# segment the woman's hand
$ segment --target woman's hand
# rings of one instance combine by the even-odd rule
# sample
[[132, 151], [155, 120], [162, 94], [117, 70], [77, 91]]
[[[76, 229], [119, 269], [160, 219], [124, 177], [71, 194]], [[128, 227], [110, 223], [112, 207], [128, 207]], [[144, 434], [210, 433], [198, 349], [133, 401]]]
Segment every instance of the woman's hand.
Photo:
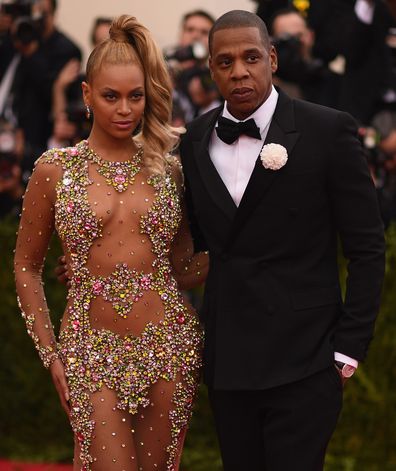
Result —
[[50, 368], [50, 372], [52, 377], [53, 382], [58, 393], [62, 406], [66, 413], [69, 418], [70, 416], [70, 405], [69, 401], [70, 397], [63, 363], [60, 359], [56, 359], [52, 364]]
[[68, 271], [68, 266], [66, 262], [65, 256], [60, 256], [58, 259], [58, 265], [55, 269], [54, 271], [57, 278], [60, 283], [65, 284], [69, 286], [70, 281], [70, 277]]

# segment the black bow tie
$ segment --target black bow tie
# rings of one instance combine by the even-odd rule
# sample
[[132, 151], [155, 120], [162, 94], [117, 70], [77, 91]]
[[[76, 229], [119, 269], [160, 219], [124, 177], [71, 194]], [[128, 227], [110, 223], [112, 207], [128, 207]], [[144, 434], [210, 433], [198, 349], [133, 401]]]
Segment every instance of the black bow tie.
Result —
[[261, 138], [260, 131], [255, 122], [253, 118], [243, 122], [236, 122], [223, 117], [218, 118], [218, 126], [215, 128], [218, 136], [221, 140], [227, 144], [231, 144], [237, 140], [240, 135], [246, 135], [253, 138], [260, 140]]

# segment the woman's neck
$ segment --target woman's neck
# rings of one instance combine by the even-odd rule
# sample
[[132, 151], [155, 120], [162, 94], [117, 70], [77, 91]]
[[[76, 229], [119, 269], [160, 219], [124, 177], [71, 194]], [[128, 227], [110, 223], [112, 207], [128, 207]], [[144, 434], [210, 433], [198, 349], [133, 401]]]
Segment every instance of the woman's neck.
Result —
[[103, 159], [113, 161], [125, 161], [130, 160], [131, 156], [137, 152], [138, 148], [131, 136], [125, 139], [120, 139], [112, 138], [108, 136], [104, 136], [94, 131], [93, 128], [88, 138], [89, 147]]

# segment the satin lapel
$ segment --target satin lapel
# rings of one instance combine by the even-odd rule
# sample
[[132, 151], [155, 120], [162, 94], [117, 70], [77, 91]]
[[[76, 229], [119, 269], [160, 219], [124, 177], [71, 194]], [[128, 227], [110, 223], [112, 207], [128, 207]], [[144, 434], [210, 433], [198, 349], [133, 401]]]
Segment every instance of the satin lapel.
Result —
[[222, 106], [212, 114], [208, 116], [208, 120], [206, 124], [206, 129], [200, 141], [193, 141], [194, 157], [202, 180], [214, 203], [231, 219], [233, 219], [237, 210], [236, 206], [223, 181], [217, 171], [210, 157], [208, 150], [209, 142], [217, 119], [222, 109]]
[[[248, 184], [238, 208], [230, 235], [230, 244], [242, 227], [252, 212], [277, 178], [281, 178], [282, 173], [282, 169], [276, 171], [264, 169], [259, 155]], [[282, 144], [287, 150], [289, 160], [293, 157], [292, 150], [299, 136], [295, 129], [294, 122], [294, 110], [292, 100], [279, 91], [278, 103], [266, 137], [265, 144], [272, 143]]]

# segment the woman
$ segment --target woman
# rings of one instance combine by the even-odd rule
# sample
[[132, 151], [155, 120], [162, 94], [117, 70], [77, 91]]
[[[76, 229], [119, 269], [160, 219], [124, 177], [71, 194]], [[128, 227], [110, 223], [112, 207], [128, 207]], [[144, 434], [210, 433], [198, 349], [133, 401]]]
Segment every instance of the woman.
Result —
[[[83, 92], [88, 114], [93, 113], [93, 127], [88, 139], [70, 148], [49, 150], [39, 159], [26, 191], [15, 256], [17, 290], [22, 313], [44, 365], [49, 368], [63, 407], [69, 416], [75, 436], [75, 470], [177, 470], [184, 438], [199, 375], [202, 334], [196, 315], [183, 299], [179, 289], [186, 289], [202, 282], [207, 273], [207, 260], [204, 254], [193, 256], [191, 239], [181, 205], [182, 177], [179, 164], [167, 154], [176, 141], [176, 130], [170, 127], [171, 95], [170, 82], [162, 56], [147, 30], [132, 17], [124, 15], [114, 21], [110, 30], [110, 38], [98, 45], [90, 55], [87, 65], [87, 81], [83, 83]], [[42, 264], [54, 226], [58, 233], [72, 274], [68, 300], [57, 344], [50, 321], [41, 279]], [[140, 126], [141, 132], [131, 138]]]

